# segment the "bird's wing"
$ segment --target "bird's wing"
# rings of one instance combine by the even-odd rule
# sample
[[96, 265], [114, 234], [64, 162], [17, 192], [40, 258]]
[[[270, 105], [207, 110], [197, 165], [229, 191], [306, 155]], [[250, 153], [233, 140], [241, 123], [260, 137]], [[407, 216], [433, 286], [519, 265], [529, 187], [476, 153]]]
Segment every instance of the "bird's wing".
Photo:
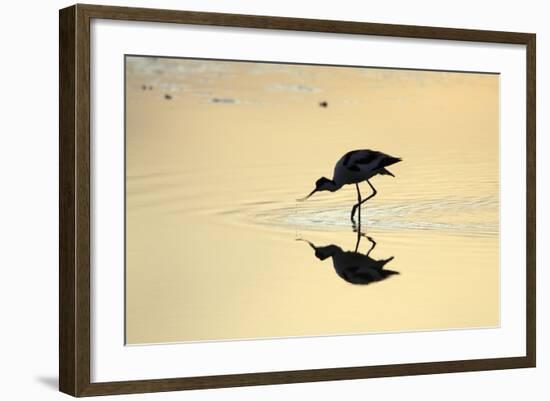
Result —
[[365, 149], [367, 150], [359, 150], [351, 151], [347, 153], [343, 156], [342, 161], [343, 166], [349, 170], [358, 172], [364, 170], [374, 170], [379, 164], [384, 155], [383, 153], [376, 151]]

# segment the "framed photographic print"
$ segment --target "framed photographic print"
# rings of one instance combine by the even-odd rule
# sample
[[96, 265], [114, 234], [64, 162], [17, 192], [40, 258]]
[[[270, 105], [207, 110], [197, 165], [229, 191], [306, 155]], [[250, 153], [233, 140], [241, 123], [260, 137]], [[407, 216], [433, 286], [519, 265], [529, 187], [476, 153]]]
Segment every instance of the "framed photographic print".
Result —
[[535, 367], [535, 34], [86, 5], [77, 5], [60, 10], [60, 390], [74, 396], [84, 396]]

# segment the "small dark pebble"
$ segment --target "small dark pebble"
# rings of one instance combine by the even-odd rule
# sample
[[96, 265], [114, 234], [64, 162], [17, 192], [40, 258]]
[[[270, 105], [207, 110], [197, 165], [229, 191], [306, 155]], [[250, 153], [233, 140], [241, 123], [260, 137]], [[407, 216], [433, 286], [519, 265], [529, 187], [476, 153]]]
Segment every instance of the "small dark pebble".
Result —
[[319, 103], [320, 108], [321, 107], [325, 107], [324, 108], [328, 107], [328, 103], [327, 101], [323, 101]]
[[166, 100], [171, 100], [172, 98], [173, 97], [169, 94], [165, 94], [164, 97]]

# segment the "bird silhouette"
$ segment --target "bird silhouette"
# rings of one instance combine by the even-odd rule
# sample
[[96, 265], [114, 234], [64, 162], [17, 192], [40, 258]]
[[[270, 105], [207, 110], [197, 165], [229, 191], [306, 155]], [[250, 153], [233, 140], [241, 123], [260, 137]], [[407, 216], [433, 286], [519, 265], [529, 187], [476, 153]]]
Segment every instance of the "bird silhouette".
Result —
[[[366, 149], [361, 150], [353, 150], [348, 152], [338, 160], [335, 166], [332, 180], [323, 176], [316, 181], [314, 190], [305, 197], [297, 200], [304, 201], [309, 198], [315, 193], [321, 191], [326, 191], [335, 192], [345, 185], [352, 184], [356, 185], [358, 199], [351, 212], [351, 220], [355, 222], [354, 217], [357, 209], [365, 202], [375, 196], [377, 192], [369, 179], [376, 175], [388, 175], [396, 177], [385, 168], [400, 161], [403, 159], [377, 151]], [[366, 181], [372, 190], [372, 194], [362, 200], [359, 183]], [[359, 223], [361, 214], [359, 210]]]
[[384, 280], [393, 275], [400, 273], [392, 270], [384, 269], [386, 264], [393, 260], [393, 256], [389, 258], [377, 260], [370, 257], [370, 254], [377, 244], [370, 236], [365, 237], [373, 244], [366, 254], [361, 254], [358, 250], [360, 239], [364, 234], [358, 232], [358, 239], [354, 251], [345, 251], [340, 247], [333, 244], [325, 246], [317, 246], [307, 240], [299, 238], [297, 240], [306, 242], [314, 249], [316, 257], [322, 261], [328, 258], [332, 258], [333, 266], [335, 271], [339, 277], [352, 284], [359, 284], [363, 285]]

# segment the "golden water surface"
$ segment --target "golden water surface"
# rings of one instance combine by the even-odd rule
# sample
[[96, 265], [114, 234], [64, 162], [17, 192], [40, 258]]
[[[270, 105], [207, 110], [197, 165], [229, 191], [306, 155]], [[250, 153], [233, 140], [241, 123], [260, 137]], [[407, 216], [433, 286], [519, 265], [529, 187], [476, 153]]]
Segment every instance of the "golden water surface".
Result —
[[[178, 59], [130, 56], [126, 57], [126, 344], [328, 335], [395, 331], [430, 330], [499, 326], [499, 76], [494, 74], [482, 74]], [[388, 169], [396, 176], [375, 176], [371, 181], [379, 193], [362, 208], [362, 236], [358, 237], [350, 221], [350, 210], [357, 197], [354, 186], [346, 186], [334, 193], [320, 191], [304, 203], [295, 200], [309, 193], [320, 176], [331, 177], [335, 162], [348, 150], [372, 148], [404, 159]], [[349, 255], [367, 254], [372, 245], [366, 234], [377, 244], [369, 254], [368, 263], [390, 259], [382, 269], [400, 273], [366, 285], [350, 283], [336, 273], [337, 257], [320, 258], [316, 249], [330, 245]], [[371, 193], [367, 183], [360, 184], [364, 197]]]

